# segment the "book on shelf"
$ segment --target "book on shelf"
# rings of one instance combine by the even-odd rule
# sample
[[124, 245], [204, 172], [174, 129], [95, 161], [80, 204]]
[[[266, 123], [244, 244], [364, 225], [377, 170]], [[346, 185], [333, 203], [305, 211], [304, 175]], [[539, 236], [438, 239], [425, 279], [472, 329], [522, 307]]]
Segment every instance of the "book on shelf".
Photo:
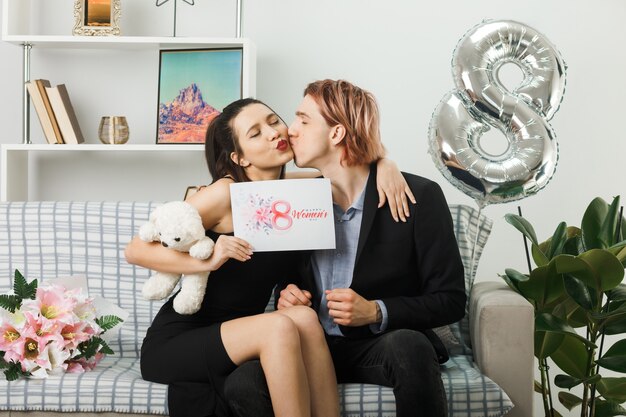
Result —
[[47, 142], [51, 144], [64, 143], [63, 138], [46, 91], [46, 87], [50, 87], [50, 84], [48, 80], [38, 79], [26, 83], [28, 91], [36, 111], [44, 133]]
[[85, 142], [66, 87], [64, 84], [60, 84], [55, 87], [46, 87], [46, 91], [60, 129], [63, 139], [66, 144], [79, 144]]

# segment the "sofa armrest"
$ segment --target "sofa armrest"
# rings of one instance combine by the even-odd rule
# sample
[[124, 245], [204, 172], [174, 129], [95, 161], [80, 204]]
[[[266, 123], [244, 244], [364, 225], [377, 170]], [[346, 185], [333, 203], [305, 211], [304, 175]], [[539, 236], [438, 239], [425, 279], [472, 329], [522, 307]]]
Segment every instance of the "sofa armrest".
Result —
[[469, 320], [474, 359], [481, 371], [500, 386], [508, 394], [515, 406], [506, 417], [531, 417], [533, 410], [534, 350], [534, 311], [530, 303], [503, 283], [495, 282], [478, 282], [473, 286], [470, 297]]

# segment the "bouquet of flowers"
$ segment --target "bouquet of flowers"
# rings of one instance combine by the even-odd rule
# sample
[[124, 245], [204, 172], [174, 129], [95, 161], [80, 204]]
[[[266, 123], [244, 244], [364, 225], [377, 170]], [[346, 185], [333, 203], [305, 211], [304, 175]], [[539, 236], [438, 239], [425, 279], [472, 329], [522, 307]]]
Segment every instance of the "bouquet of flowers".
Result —
[[39, 288], [36, 279], [28, 283], [22, 274], [16, 269], [13, 289], [13, 293], [0, 295], [0, 364], [8, 381], [24, 376], [39, 378], [46, 378], [49, 374], [61, 372], [82, 372], [93, 369], [105, 354], [114, 353], [101, 336], [123, 320], [113, 315], [97, 317], [93, 298], [88, 297], [82, 288], [67, 289], [61, 285], [46, 282]]

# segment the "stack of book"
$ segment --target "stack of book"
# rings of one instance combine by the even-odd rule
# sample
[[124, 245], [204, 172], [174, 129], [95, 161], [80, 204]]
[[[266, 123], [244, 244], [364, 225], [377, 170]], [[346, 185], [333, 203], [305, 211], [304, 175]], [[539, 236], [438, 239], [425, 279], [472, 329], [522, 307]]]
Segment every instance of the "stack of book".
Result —
[[76, 144], [83, 143], [84, 139], [74, 111], [66, 88], [64, 84], [60, 84], [55, 87], [51, 87], [49, 80], [38, 79], [26, 83], [29, 94], [31, 98], [41, 124], [46, 140], [51, 144]]

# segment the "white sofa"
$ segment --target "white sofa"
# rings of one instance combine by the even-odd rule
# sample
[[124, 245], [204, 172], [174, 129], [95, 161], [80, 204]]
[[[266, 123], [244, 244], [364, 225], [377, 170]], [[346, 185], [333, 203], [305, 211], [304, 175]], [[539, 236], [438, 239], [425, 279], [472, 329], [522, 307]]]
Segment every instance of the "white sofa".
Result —
[[[141, 297], [140, 289], [150, 271], [125, 263], [123, 249], [157, 203], [135, 202], [15, 202], [0, 204], [0, 293], [10, 289], [14, 270], [18, 269], [30, 280], [36, 278], [42, 281], [59, 276], [87, 275], [90, 292], [115, 302], [131, 314], [119, 331], [111, 347], [116, 353], [105, 358], [95, 370], [84, 374], [69, 374], [51, 377], [44, 381], [23, 379], [11, 382], [0, 379], [0, 416], [51, 416], [70, 413], [75, 416], [117, 416], [127, 412], [139, 415], [167, 414], [167, 386], [142, 381], [139, 368], [139, 349], [146, 330], [161, 304], [148, 302]], [[472, 286], [469, 259], [474, 242], [478, 242], [475, 251], [474, 272], [491, 227], [491, 221], [483, 217], [477, 222], [476, 211], [469, 207], [450, 205], [459, 244], [466, 266], [466, 285], [471, 293], [466, 318], [449, 328], [459, 343], [451, 349], [451, 358], [442, 369], [450, 416], [494, 417], [505, 414], [512, 417], [528, 417], [532, 416], [533, 358], [533, 310], [526, 301], [499, 282], [482, 282]], [[340, 387], [343, 416], [395, 416], [395, 403], [391, 389], [372, 385], [346, 384]]]

